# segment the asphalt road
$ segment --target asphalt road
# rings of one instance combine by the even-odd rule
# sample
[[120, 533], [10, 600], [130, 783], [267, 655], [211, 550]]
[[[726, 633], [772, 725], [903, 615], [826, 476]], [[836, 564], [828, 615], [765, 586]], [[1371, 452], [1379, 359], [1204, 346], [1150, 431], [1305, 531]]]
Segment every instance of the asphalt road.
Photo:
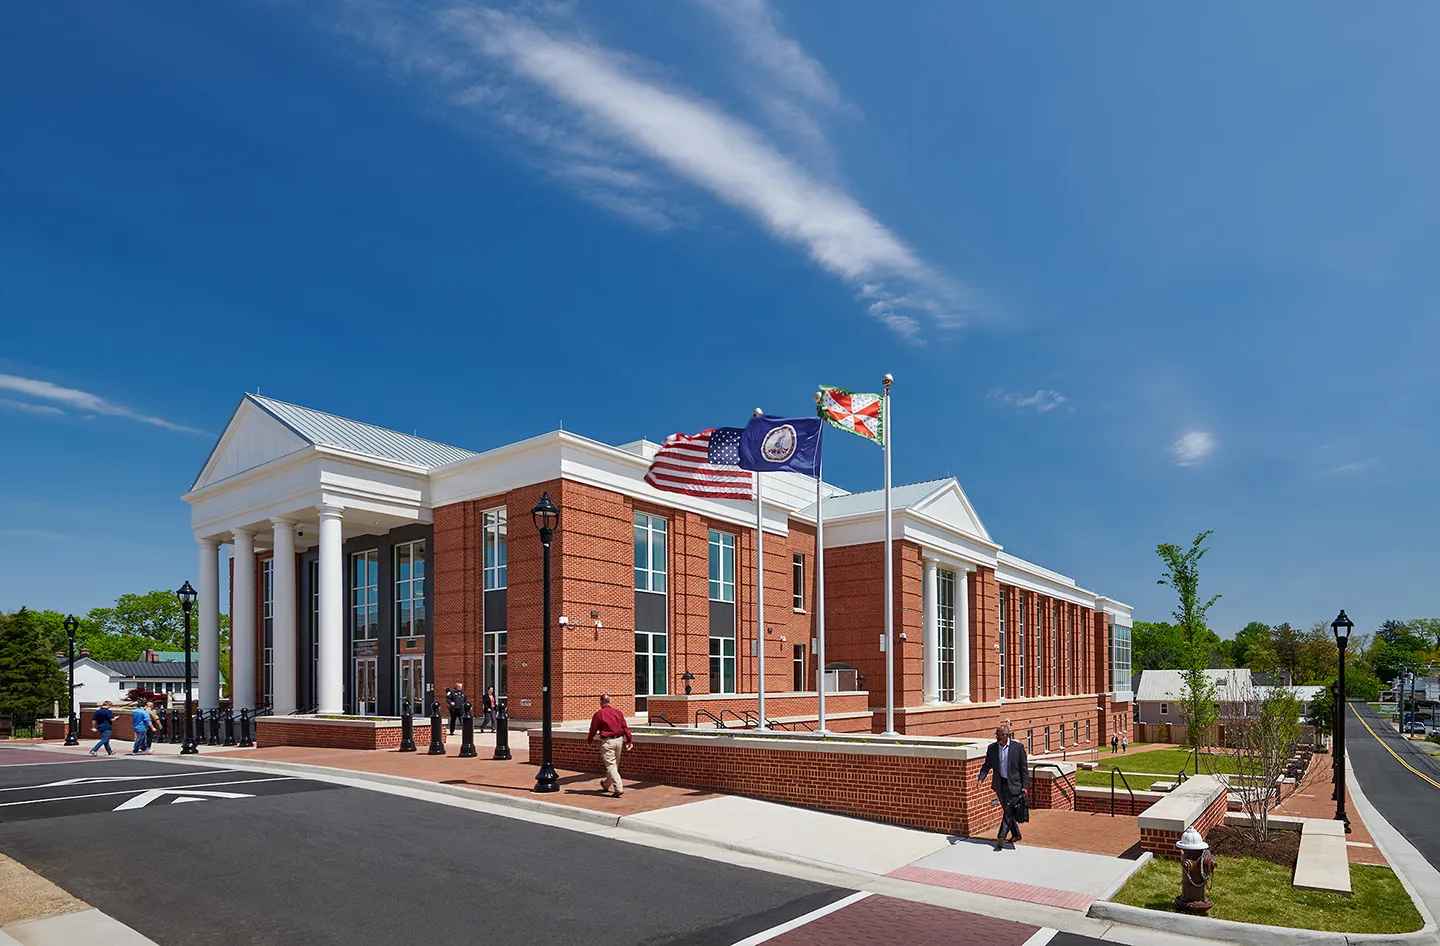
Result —
[[1356, 777], [1367, 800], [1435, 867], [1440, 870], [1440, 763], [1413, 743], [1401, 738], [1375, 710], [1363, 702], [1348, 703], [1352, 711], [1346, 730], [1346, 750]]
[[[294, 943], [554, 944], [727, 946], [832, 905], [853, 892], [793, 878], [412, 798], [255, 771], [190, 768], [155, 760], [119, 758], [40, 764], [0, 764], [0, 851], [164, 946]], [[1036, 928], [955, 911], [943, 911], [915, 943], [1023, 943]], [[876, 908], [863, 902], [831, 913], [829, 923], [855, 916], [854, 943], [879, 934]], [[776, 943], [807, 941], [799, 929]], [[989, 940], [966, 930], [990, 929]], [[1079, 943], [1085, 939], [1066, 936], [1056, 942]]]

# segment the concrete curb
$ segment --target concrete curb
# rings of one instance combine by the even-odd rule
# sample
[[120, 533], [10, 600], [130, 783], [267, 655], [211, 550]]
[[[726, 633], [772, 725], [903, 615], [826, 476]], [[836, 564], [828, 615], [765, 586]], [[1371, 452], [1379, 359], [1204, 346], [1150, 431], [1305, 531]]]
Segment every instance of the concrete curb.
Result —
[[399, 776], [300, 763], [252, 759], [218, 758], [213, 756], [203, 761], [177, 757], [153, 757], [156, 761], [198, 767], [272, 769], [299, 773], [320, 780], [351, 779], [447, 795], [461, 799], [504, 807], [510, 807], [558, 818], [572, 820], [603, 827], [617, 827], [623, 816], [493, 792]]
[[1440, 941], [1433, 928], [1402, 934], [1361, 934], [1319, 931], [1245, 923], [1206, 917], [1195, 917], [1098, 900], [1089, 908], [1088, 915], [1094, 918], [1186, 936], [1244, 944], [1248, 946], [1357, 946], [1426, 946]]
[[1094, 899], [1098, 901], [1109, 901], [1124, 885], [1132, 877], [1154, 856], [1153, 852], [1145, 851], [1133, 862], [1132, 868], [1106, 888]]
[[618, 827], [633, 831], [655, 835], [702, 845], [754, 857], [783, 862], [845, 875], [869, 881], [887, 875], [870, 873], [841, 865], [747, 844], [742, 842], [731, 842], [662, 824], [637, 820], [638, 816], [621, 816]]
[[[1428, 899], [1408, 874], [1407, 870], [1423, 871], [1431, 875], [1431, 882], [1426, 888], [1435, 897], [1434, 891], [1440, 890], [1440, 884], [1433, 883], [1438, 872], [1369, 802], [1356, 778], [1347, 753], [1345, 763], [1347, 792], [1357, 811], [1369, 830], [1373, 841], [1389, 863], [1424, 919], [1427, 929], [1436, 930], [1436, 916]], [[1400, 866], [1403, 861], [1406, 865], [1405, 870]]]

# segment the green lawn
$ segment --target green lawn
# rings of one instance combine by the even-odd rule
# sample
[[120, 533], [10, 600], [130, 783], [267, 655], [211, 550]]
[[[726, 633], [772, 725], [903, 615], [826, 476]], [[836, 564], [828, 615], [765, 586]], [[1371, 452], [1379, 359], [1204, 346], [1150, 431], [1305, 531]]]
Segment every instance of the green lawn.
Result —
[[[1081, 770], [1077, 772], [1077, 784], [1110, 787], [1110, 768], [1120, 768], [1129, 778], [1130, 787], [1135, 790], [1147, 790], [1151, 782], [1159, 780], [1173, 780], [1183, 768], [1189, 775], [1219, 773], [1234, 774], [1235, 768], [1232, 760], [1224, 754], [1208, 754], [1201, 757], [1200, 773], [1196, 772], [1193, 758], [1188, 750], [1181, 748], [1154, 750], [1136, 754], [1114, 754], [1102, 753], [1099, 759], [1100, 767], [1093, 771]], [[1117, 777], [1116, 784], [1121, 785]]]
[[[1370, 865], [1351, 865], [1352, 897], [1293, 888], [1290, 869], [1261, 859], [1219, 857], [1212, 879], [1210, 897], [1216, 906], [1207, 915], [1228, 920], [1294, 928], [1349, 933], [1403, 933], [1418, 930], [1424, 921], [1392, 869]], [[1116, 902], [1143, 908], [1173, 912], [1173, 900], [1180, 890], [1180, 863], [1155, 857], [1130, 879], [1115, 897]]]

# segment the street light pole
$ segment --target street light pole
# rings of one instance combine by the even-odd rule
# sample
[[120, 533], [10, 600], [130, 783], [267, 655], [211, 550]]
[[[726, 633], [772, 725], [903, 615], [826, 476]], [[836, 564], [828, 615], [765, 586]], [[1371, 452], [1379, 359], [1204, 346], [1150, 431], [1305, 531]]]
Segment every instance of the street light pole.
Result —
[[550, 500], [547, 490], [532, 510], [532, 519], [539, 533], [543, 549], [543, 679], [542, 760], [533, 791], [538, 794], [558, 792], [558, 775], [552, 763], [552, 689], [551, 685], [552, 665], [551, 619], [551, 545], [559, 518], [559, 508]]
[[177, 592], [177, 597], [181, 604], [184, 616], [185, 678], [185, 735], [181, 750], [181, 755], [198, 754], [198, 750], [194, 736], [194, 716], [192, 680], [191, 645], [191, 612], [198, 594], [187, 580]]
[[1354, 625], [1342, 609], [1332, 625], [1339, 653], [1339, 672], [1336, 703], [1337, 709], [1337, 719], [1335, 745], [1335, 771], [1337, 811], [1334, 819], [1343, 822], [1345, 833], [1352, 832], [1346, 809], [1345, 773], [1345, 729], [1346, 723], [1345, 700], [1345, 667], [1348, 638]]
[[67, 735], [64, 742], [64, 746], [79, 746], [78, 722], [75, 710], [75, 684], [74, 680], [75, 640], [78, 622], [74, 616], [70, 615], [65, 619], [64, 624], [68, 639], [68, 672]]

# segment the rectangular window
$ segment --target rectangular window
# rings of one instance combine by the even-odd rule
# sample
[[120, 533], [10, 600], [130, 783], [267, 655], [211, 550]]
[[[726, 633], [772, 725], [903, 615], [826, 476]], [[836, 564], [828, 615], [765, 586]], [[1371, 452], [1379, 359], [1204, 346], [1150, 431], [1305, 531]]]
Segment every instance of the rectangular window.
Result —
[[666, 551], [667, 537], [667, 522], [664, 518], [637, 512], [634, 516], [634, 574], [636, 590], [663, 593], [667, 591]]
[[493, 687], [497, 698], [507, 697], [507, 659], [507, 630], [485, 632], [484, 637], [483, 672], [485, 688]]
[[263, 645], [261, 701], [263, 705], [271, 705], [273, 695], [274, 599], [274, 562], [272, 558], [263, 561], [261, 565], [262, 585], [262, 635]]
[[736, 673], [735, 639], [731, 637], [710, 637], [709, 642], [710, 682], [711, 693], [735, 693]]
[[806, 652], [806, 645], [796, 644], [793, 651], [792, 670], [792, 687], [794, 692], [804, 692], [806, 688], [805, 656]]
[[1075, 721], [1073, 725], [1074, 729], [1073, 734], [1074, 745], [1080, 745], [1079, 725], [1079, 721]]
[[792, 560], [792, 605], [794, 611], [801, 612], [805, 611], [804, 598], [804, 554], [794, 552]]
[[1047, 725], [1044, 729], [1044, 743], [1045, 751], [1049, 752], [1051, 749], [1051, 727]]
[[955, 616], [956, 576], [954, 572], [942, 570], [938, 573], [939, 688], [938, 698], [943, 701], [954, 701], [956, 680], [955, 653]]
[[1091, 729], [1091, 720], [1087, 718], [1085, 722], [1085, 741], [1088, 743], [1091, 739], [1092, 732]]
[[484, 590], [494, 590], [507, 588], [507, 515], [504, 507], [482, 512], [482, 534]]
[[1027, 595], [1021, 591], [1018, 595], [1018, 636], [1017, 661], [1018, 696], [1023, 699], [1026, 694], [1026, 681], [1025, 677], [1026, 661], [1026, 623]]
[[378, 640], [378, 550], [370, 550], [351, 554], [351, 580], [352, 612], [351, 633], [352, 641]]
[[1131, 690], [1131, 628], [1112, 623], [1111, 628], [1111, 684], [1112, 692], [1121, 693]]
[[426, 543], [423, 539], [412, 542], [395, 545], [395, 635], [397, 639], [424, 635], [426, 631], [425, 580], [426, 568]]
[[1063, 679], [1060, 668], [1062, 663], [1061, 646], [1062, 605], [1059, 601], [1054, 606], [1050, 631], [1051, 637], [1051, 652], [1052, 694], [1058, 694], [1062, 692], [1062, 685]]
[[1164, 702], [1160, 702], [1160, 715], [1168, 715], [1168, 703]]
[[735, 535], [710, 530], [709, 535], [709, 600], [732, 603], [735, 601]]
[[1007, 590], [1001, 589], [998, 594], [999, 613], [999, 695], [1002, 700], [1006, 695], [1007, 659], [1007, 617], [1008, 595]]

